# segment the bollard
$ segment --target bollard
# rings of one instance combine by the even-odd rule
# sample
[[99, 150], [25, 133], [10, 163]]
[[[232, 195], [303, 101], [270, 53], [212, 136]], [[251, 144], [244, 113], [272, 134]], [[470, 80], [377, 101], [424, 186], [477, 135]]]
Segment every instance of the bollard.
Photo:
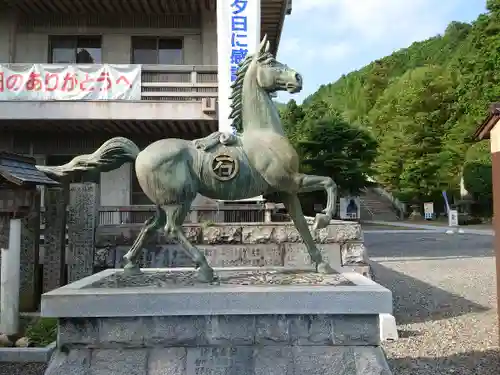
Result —
[[8, 249], [1, 249], [0, 291], [0, 331], [4, 334], [10, 335], [18, 333], [19, 323], [19, 300], [20, 278], [20, 261], [21, 239], [21, 219], [10, 219], [9, 244]]

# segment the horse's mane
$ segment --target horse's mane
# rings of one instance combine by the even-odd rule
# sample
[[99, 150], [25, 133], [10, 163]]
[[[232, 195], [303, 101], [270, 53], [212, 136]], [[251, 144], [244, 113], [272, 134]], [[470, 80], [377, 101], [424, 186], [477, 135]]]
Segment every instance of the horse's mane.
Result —
[[[254, 58], [254, 55], [247, 55], [245, 59], [239, 64], [236, 74], [236, 80], [232, 83], [231, 87], [232, 91], [230, 98], [231, 102], [231, 112], [229, 118], [233, 120], [232, 125], [239, 133], [243, 131], [242, 105], [243, 83], [247, 72]], [[272, 54], [268, 52], [258, 54], [257, 61], [260, 62], [270, 59], [274, 58]]]

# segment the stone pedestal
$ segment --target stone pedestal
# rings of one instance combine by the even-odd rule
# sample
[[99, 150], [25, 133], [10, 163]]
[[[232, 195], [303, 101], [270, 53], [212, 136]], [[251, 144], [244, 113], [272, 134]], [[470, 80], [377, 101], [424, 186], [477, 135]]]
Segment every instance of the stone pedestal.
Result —
[[[209, 226], [198, 224], [188, 224], [183, 227], [187, 237], [203, 251], [209, 263], [214, 267], [267, 266], [306, 267], [311, 265], [311, 260], [299, 234], [292, 223], [215, 223]], [[321, 252], [333, 267], [338, 269], [342, 267], [356, 271], [370, 278], [370, 271], [367, 252], [363, 243], [363, 234], [359, 223], [337, 220], [333, 220], [326, 228], [312, 233]], [[96, 254], [93, 265], [102, 269], [108, 267], [123, 267], [123, 257], [139, 233], [142, 225], [131, 224], [127, 225], [100, 225], [96, 231]], [[178, 243], [166, 238], [160, 230], [144, 247], [140, 263], [143, 268], [184, 267], [193, 267], [192, 262], [184, 253]], [[310, 218], [311, 226], [315, 218]]]
[[300, 271], [280, 268], [238, 269], [231, 268], [219, 269], [220, 285], [198, 284], [192, 269], [177, 268], [173, 269], [144, 269], [144, 274], [126, 280], [122, 270], [107, 270], [42, 295], [42, 317], [59, 317], [59, 333], [57, 347], [45, 375], [90, 374], [167, 375], [294, 375], [299, 374], [352, 375], [391, 374], [380, 345], [379, 327], [379, 313], [392, 313], [392, 297], [390, 291], [354, 272], [337, 275], [319, 275], [306, 270]]

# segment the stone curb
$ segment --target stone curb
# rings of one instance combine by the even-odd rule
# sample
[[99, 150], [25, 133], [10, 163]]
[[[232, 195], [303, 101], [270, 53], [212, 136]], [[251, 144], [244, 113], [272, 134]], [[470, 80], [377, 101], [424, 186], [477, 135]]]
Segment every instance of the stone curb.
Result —
[[[395, 222], [377, 221], [368, 221], [364, 221], [361, 223], [376, 224], [387, 226], [402, 227], [420, 229], [432, 231], [439, 233], [446, 233], [451, 228], [447, 226], [442, 226], [422, 224], [416, 224], [404, 222]], [[467, 226], [460, 226], [455, 229], [461, 229], [466, 234], [472, 234], [490, 236], [494, 236], [494, 229], [481, 229], [467, 228]], [[381, 232], [380, 230], [376, 232]]]
[[23, 363], [48, 363], [56, 346], [56, 341], [55, 341], [45, 347], [38, 347], [16, 348], [0, 348], [0, 362]]

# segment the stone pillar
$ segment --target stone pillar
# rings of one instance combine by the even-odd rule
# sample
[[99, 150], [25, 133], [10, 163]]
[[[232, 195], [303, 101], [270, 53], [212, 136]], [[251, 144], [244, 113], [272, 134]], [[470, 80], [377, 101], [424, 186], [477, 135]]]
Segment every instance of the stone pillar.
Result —
[[1, 290], [0, 307], [0, 331], [7, 335], [17, 334], [19, 332], [20, 292], [21, 248], [21, 219], [10, 219], [9, 244], [7, 248], [2, 248], [1, 250], [3, 261], [1, 269], [1, 281], [0, 286]]
[[66, 248], [66, 208], [68, 196], [67, 188], [58, 188], [46, 188], [44, 198], [44, 229], [43, 262], [43, 292], [47, 292], [57, 288], [65, 284], [65, 272], [66, 262], [65, 258]]
[[202, 13], [201, 42], [202, 56], [202, 65], [217, 65], [217, 29], [216, 22], [217, 20], [215, 12], [209, 11], [203, 8]]
[[99, 202], [98, 195], [98, 186], [93, 183], [84, 183], [80, 184], [70, 184], [68, 212], [68, 252], [67, 256], [68, 272], [68, 282], [72, 282], [92, 274], [93, 270], [95, 239], [95, 233]]
[[40, 192], [36, 190], [32, 192], [33, 195], [32, 200], [31, 209], [27, 216], [22, 218], [21, 223], [21, 235], [20, 274], [20, 299], [19, 301], [20, 311], [26, 312], [31, 311], [37, 311], [39, 305], [42, 292], [42, 286], [40, 281], [41, 277], [41, 270], [39, 258], [40, 226]]
[[[38, 154], [39, 155], [32, 155], [34, 156], [36, 165], [46, 165], [46, 155], [42, 155]], [[45, 193], [46, 187], [44, 186], [39, 186], [37, 187], [41, 193], [41, 197], [40, 201], [41, 203], [41, 207], [44, 207], [45, 201]]]
[[492, 129], [490, 133], [492, 161], [492, 172], [493, 194], [493, 224], [496, 235], [494, 237], [494, 241], [496, 256], [497, 295], [497, 301], [499, 314], [498, 317], [498, 327], [500, 332], [500, 127], [498, 121]]
[[[239, 9], [229, 1], [225, 2], [218, 2], [217, 11], [217, 44], [218, 86], [218, 107], [219, 131], [232, 131], [231, 124], [229, 119], [230, 109], [230, 100], [232, 76], [240, 60], [236, 55], [240, 55], [254, 52], [259, 44], [260, 40], [261, 20], [261, 0], [255, 0], [247, 3], [245, 9]], [[235, 43], [238, 42], [239, 46], [232, 47], [232, 39], [233, 32], [235, 35]], [[233, 55], [233, 50], [238, 52]]]
[[[0, 248], [7, 248], [8, 246], [9, 236], [10, 224], [10, 220], [8, 216], [6, 215], [0, 215]], [[1, 258], [1, 251], [0, 253], [0, 266], [2, 261]], [[0, 204], [4, 203], [0, 199]]]
[[[115, 206], [120, 207], [129, 206], [131, 202], [131, 163], [126, 163], [117, 169], [109, 172], [105, 172], [101, 173], [100, 184], [100, 204], [103, 206]], [[124, 213], [116, 212], [110, 217], [106, 217], [106, 224], [119, 224], [126, 219]]]
[[272, 221], [272, 212], [275, 207], [275, 204], [273, 203], [265, 203], [265, 213], [264, 222], [267, 223], [271, 223]]
[[29, 206], [30, 210], [26, 217], [22, 218], [21, 223], [21, 252], [20, 259], [21, 263], [20, 278], [20, 307], [21, 311], [34, 311], [38, 309], [39, 302], [42, 289], [39, 283], [40, 275], [39, 252], [40, 220], [40, 194], [37, 190], [29, 191], [23, 191], [8, 189], [1, 190], [0, 205], [3, 211], [3, 215], [0, 215], [0, 247], [7, 248], [8, 246], [11, 214], [8, 212], [13, 212], [14, 207]]
[[21, 220], [21, 262], [20, 299], [19, 304], [21, 311], [34, 311], [38, 309], [42, 289], [39, 280], [41, 271], [39, 261], [40, 227], [40, 194], [37, 190], [15, 194], [15, 190], [3, 189], [0, 199], [0, 205], [3, 211], [3, 215], [0, 215], [0, 247], [7, 248], [9, 243], [10, 218], [13, 217], [9, 214], [14, 206], [30, 206], [29, 214]]

